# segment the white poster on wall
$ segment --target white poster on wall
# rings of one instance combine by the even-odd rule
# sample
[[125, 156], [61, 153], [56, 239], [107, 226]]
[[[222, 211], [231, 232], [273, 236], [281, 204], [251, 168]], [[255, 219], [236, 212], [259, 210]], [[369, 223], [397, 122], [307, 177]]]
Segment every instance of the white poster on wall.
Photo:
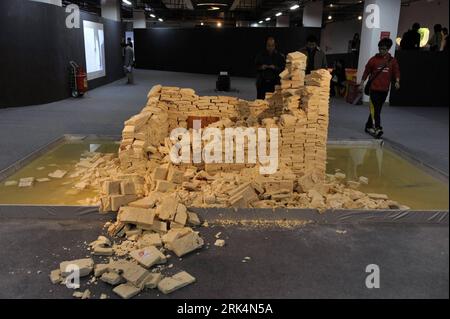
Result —
[[83, 21], [83, 29], [85, 50], [86, 66], [87, 77], [89, 81], [90, 80], [106, 76], [105, 59], [104, 36], [103, 24], [93, 22], [89, 21]]

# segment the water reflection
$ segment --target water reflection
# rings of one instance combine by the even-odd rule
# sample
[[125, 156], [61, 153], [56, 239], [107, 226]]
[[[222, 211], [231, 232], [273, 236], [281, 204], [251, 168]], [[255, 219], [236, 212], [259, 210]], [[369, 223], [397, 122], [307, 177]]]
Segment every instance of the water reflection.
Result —
[[366, 147], [334, 146], [328, 147], [328, 156], [327, 173], [333, 173], [337, 170], [342, 170], [347, 176], [348, 180], [357, 180], [361, 176], [369, 177], [369, 185], [362, 185], [361, 190], [368, 192], [385, 193], [391, 198], [411, 207], [417, 209], [448, 209], [449, 205], [448, 190], [448, 185], [433, 177], [426, 173], [422, 170], [388, 150], [380, 147]]
[[[333, 173], [337, 170], [344, 172], [349, 180], [357, 180], [361, 176], [369, 177], [369, 185], [362, 185], [360, 189], [366, 192], [385, 193], [392, 199], [396, 200], [415, 209], [443, 209], [448, 210], [449, 205], [448, 190], [448, 185], [429, 175], [415, 166], [388, 150], [377, 147], [353, 147], [345, 145], [330, 145], [328, 149], [327, 169], [328, 173]], [[77, 180], [64, 178], [43, 183], [37, 183], [31, 188], [19, 188], [15, 186], [5, 186], [4, 181], [0, 183], [0, 204], [36, 204], [59, 205], [78, 205], [79, 201], [97, 195], [91, 190], [80, 191], [73, 188]], [[119, 145], [116, 141], [78, 141], [61, 145], [36, 160], [6, 180], [18, 180], [25, 177], [43, 178], [57, 169], [73, 171], [75, 163], [87, 152], [117, 153]]]

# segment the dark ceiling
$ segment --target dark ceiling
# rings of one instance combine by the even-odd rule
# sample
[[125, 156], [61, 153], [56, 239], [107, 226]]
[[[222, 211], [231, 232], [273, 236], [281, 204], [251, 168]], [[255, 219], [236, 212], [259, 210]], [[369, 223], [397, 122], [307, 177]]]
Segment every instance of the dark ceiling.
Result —
[[[227, 26], [235, 26], [237, 22], [241, 21], [249, 24], [265, 21], [260, 25], [274, 25], [275, 21], [274, 16], [279, 12], [290, 17], [291, 25], [301, 25], [302, 10], [305, 4], [317, 0], [128, 0], [133, 4], [131, 6], [122, 3], [122, 17], [125, 21], [133, 19], [133, 9], [142, 9], [146, 11], [148, 22], [157, 22], [157, 18], [164, 18], [164, 24], [185, 23], [199, 24], [202, 22], [206, 25], [214, 24], [220, 21]], [[363, 14], [363, 1], [359, 0], [326, 0], [322, 2], [324, 6], [323, 17], [324, 23], [332, 23], [338, 21], [356, 19]], [[79, 5], [83, 10], [100, 15], [101, 13], [101, 0], [63, 0], [64, 4], [74, 3]], [[418, 0], [403, 0], [401, 4], [405, 5]], [[299, 9], [295, 10], [288, 9], [295, 4], [299, 4]], [[268, 22], [263, 20], [269, 17], [273, 18]]]

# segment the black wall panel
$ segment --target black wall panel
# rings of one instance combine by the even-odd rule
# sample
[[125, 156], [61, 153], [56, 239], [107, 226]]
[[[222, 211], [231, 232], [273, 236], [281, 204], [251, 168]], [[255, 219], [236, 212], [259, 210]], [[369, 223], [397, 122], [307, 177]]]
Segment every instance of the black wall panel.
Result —
[[399, 51], [395, 53], [400, 66], [401, 76], [401, 89], [397, 91], [391, 88], [390, 105], [395, 106], [449, 106], [449, 93], [448, 89], [449, 83], [449, 57], [448, 52], [431, 52], [427, 51], [423, 52], [419, 51]]
[[[60, 7], [26, 0], [0, 0], [0, 60], [2, 64], [0, 71], [0, 107], [20, 106], [47, 103], [70, 97], [69, 61], [73, 60], [85, 67], [85, 59], [82, 21], [80, 29], [67, 29], [65, 22], [66, 16], [65, 9]], [[121, 23], [107, 20], [83, 12], [80, 19], [103, 23], [105, 35], [106, 76], [89, 82], [89, 87], [93, 88], [105, 84], [123, 77], [121, 43], [123, 27]]]
[[153, 28], [151, 29], [134, 29], [136, 64], [138, 68], [210, 74], [217, 74], [221, 71], [229, 71], [231, 76], [255, 76], [254, 60], [259, 51], [264, 50], [266, 37], [271, 35], [276, 38], [279, 50], [283, 53], [288, 53], [297, 50], [305, 45], [306, 37], [310, 34], [314, 34], [320, 40], [320, 28], [204, 28], [182, 29]]
[[357, 69], [358, 65], [358, 54], [350, 53], [345, 53], [341, 54], [329, 54], [328, 53], [327, 58], [328, 67], [333, 68], [335, 62], [339, 61], [339, 60], [343, 61], [346, 68], [353, 68]]

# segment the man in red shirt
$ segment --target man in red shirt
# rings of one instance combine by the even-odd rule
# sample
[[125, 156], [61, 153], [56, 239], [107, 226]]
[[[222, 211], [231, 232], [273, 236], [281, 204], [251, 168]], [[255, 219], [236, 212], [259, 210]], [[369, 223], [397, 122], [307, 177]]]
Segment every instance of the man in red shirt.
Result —
[[393, 44], [392, 40], [388, 38], [384, 38], [378, 43], [379, 52], [369, 60], [365, 68], [360, 88], [364, 91], [364, 83], [369, 76], [370, 84], [370, 114], [365, 129], [366, 132], [379, 138], [384, 134], [381, 125], [381, 120], [380, 116], [383, 104], [385, 103], [392, 81], [395, 80], [395, 87], [398, 91], [400, 87], [400, 72], [399, 65], [396, 59], [389, 54], [389, 51]]

